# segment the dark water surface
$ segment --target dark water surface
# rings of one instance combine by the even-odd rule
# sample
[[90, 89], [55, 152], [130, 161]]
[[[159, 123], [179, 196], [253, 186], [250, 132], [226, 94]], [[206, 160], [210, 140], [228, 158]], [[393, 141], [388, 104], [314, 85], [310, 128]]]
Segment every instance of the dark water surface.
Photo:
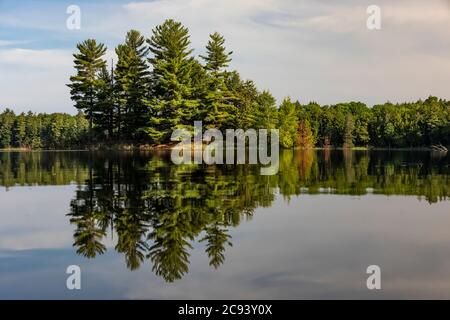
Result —
[[[273, 176], [262, 176], [257, 165], [173, 165], [168, 154], [63, 152], [0, 153], [0, 298], [84, 298], [257, 299], [346, 298], [450, 298], [450, 156], [428, 152], [372, 151], [285, 151], [280, 154], [280, 172]], [[82, 270], [82, 291], [69, 291], [66, 287], [66, 267], [77, 264]], [[366, 270], [369, 265], [379, 265], [382, 273], [382, 290], [368, 291]]]

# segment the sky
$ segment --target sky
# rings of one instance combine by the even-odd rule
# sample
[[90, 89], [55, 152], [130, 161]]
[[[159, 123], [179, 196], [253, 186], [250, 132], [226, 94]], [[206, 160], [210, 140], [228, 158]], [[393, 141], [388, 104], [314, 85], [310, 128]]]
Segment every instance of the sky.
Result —
[[[114, 48], [123, 41], [127, 30], [138, 29], [148, 38], [153, 28], [168, 18], [178, 20], [189, 28], [195, 56], [202, 54], [210, 33], [217, 31], [224, 35], [228, 49], [233, 51], [233, 61], [229, 68], [238, 70], [243, 78], [254, 80], [260, 90], [270, 90], [279, 101], [288, 96], [303, 103], [314, 101], [324, 104], [352, 101], [361, 101], [371, 106], [378, 103], [412, 101], [432, 95], [450, 99], [450, 0], [255, 0], [155, 0], [151, 1], [85, 0], [58, 1], [54, 0], [0, 0], [0, 109], [8, 107], [18, 112], [31, 110], [35, 112], [75, 112], [66, 84], [73, 73], [73, 56], [77, 43], [91, 37], [106, 44], [108, 61], [114, 58]], [[381, 30], [369, 30], [365, 24], [370, 15], [366, 12], [368, 5], [378, 5], [381, 10]], [[69, 5], [79, 5], [81, 12], [81, 29], [71, 30], [65, 26], [69, 15], [66, 11]]]

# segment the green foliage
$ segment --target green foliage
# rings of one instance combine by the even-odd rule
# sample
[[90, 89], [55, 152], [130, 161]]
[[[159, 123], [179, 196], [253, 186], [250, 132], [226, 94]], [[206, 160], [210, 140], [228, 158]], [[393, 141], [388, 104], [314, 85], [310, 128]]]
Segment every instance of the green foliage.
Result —
[[148, 125], [147, 132], [152, 140], [157, 143], [161, 143], [167, 141], [173, 131], [177, 128], [192, 126], [192, 122], [195, 118], [199, 102], [193, 96], [192, 72], [194, 60], [191, 55], [193, 50], [189, 48], [190, 42], [188, 30], [180, 23], [173, 20], [166, 20], [163, 24], [158, 26], [154, 29], [151, 37], [147, 40], [152, 56], [149, 60], [153, 67], [151, 90], [152, 96], [150, 100], [150, 117]]
[[291, 98], [286, 98], [280, 106], [278, 118], [279, 117], [278, 125], [280, 137], [280, 145], [285, 148], [292, 148], [294, 145], [296, 140], [298, 127], [298, 120], [296, 112], [295, 104], [291, 102]]
[[123, 139], [138, 139], [141, 135], [140, 129], [146, 125], [148, 114], [149, 80], [149, 74], [148, 66], [146, 61], [149, 50], [145, 44], [146, 40], [137, 30], [132, 30], [127, 33], [125, 43], [120, 45], [116, 49], [118, 60], [115, 72], [116, 92], [118, 97], [119, 107], [118, 114], [121, 114], [117, 118], [118, 136]]
[[346, 117], [345, 127], [344, 131], [343, 144], [344, 148], [352, 148], [354, 145], [354, 135], [355, 125], [354, 120], [352, 114], [347, 114]]
[[272, 94], [268, 91], [263, 91], [257, 98], [257, 105], [255, 129], [275, 129], [277, 125], [278, 117], [278, 110], [276, 105], [276, 101]]
[[310, 148], [314, 147], [314, 138], [309, 121], [306, 119], [301, 119], [298, 124], [298, 130], [295, 145], [302, 148]]
[[106, 63], [102, 58], [106, 51], [106, 47], [102, 44], [97, 44], [96, 39], [88, 39], [83, 42], [78, 44], [77, 48], [79, 52], [74, 54], [74, 62], [77, 75], [69, 77], [71, 82], [68, 86], [71, 90], [70, 91], [72, 99], [75, 103], [75, 107], [84, 112], [85, 112], [90, 124], [90, 129], [92, 129], [96, 108], [98, 101], [97, 91], [101, 83], [98, 76], [100, 72], [104, 67]]
[[108, 70], [107, 70], [106, 65], [102, 67], [98, 77], [97, 99], [98, 103], [97, 102], [94, 115], [95, 131], [97, 136], [103, 137], [110, 138], [114, 136], [115, 132], [114, 128], [117, 120], [115, 109], [116, 102], [112, 76]]
[[450, 102], [430, 96], [427, 100], [410, 103], [393, 104], [387, 103], [370, 108], [363, 104], [358, 102], [342, 103], [330, 106], [321, 106], [316, 103], [311, 103], [307, 105], [297, 105], [297, 112], [300, 118], [306, 119], [310, 122], [316, 144], [320, 146], [328, 145], [349, 147], [354, 146], [395, 147], [428, 147], [434, 144], [450, 145], [448, 132], [450, 112], [449, 106]]
[[210, 35], [210, 39], [206, 47], [207, 53], [205, 56], [199, 56], [206, 61], [205, 69], [211, 72], [219, 74], [223, 69], [227, 67], [231, 61], [230, 55], [231, 57], [232, 52], [227, 52], [224, 46], [225, 40], [220, 34], [216, 32]]
[[8, 148], [12, 146], [13, 144], [13, 130], [15, 119], [15, 115], [13, 111], [9, 109], [7, 109], [1, 114], [0, 115], [0, 148]]
[[0, 148], [17, 148], [38, 149], [42, 148], [49, 149], [53, 149], [76, 148], [81, 146], [86, 139], [89, 123], [81, 113], [76, 116], [72, 116], [67, 114], [34, 114], [30, 112], [26, 114], [22, 113], [16, 116], [11, 110], [7, 109], [0, 116]]
[[226, 68], [231, 61], [231, 57], [232, 52], [227, 52], [224, 45], [225, 39], [217, 32], [209, 36], [211, 37], [206, 47], [206, 55], [201, 57], [206, 63], [204, 67], [207, 73], [206, 81], [207, 85], [207, 90], [204, 98], [202, 101], [202, 118], [204, 119], [206, 128], [226, 129], [232, 125], [236, 111], [233, 102], [235, 98], [233, 94], [226, 85], [225, 81], [227, 74]]
[[411, 147], [428, 146], [436, 144], [450, 145], [450, 140], [448, 130], [450, 115], [450, 102], [433, 97], [430, 97], [424, 101], [419, 101], [412, 103], [406, 103], [394, 105], [390, 103], [374, 106], [372, 110], [372, 120], [369, 125], [370, 144], [383, 147]]

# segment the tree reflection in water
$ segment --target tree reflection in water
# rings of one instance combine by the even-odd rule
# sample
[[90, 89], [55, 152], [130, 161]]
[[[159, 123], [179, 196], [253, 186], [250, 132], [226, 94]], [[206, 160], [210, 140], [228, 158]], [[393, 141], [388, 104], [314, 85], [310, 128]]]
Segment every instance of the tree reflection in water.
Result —
[[411, 195], [426, 199], [430, 204], [450, 198], [449, 167], [449, 157], [427, 152], [373, 151], [318, 151], [298, 150], [280, 152], [280, 171], [275, 176], [261, 176], [259, 165], [172, 165], [168, 153], [0, 153], [0, 184], [8, 188], [18, 185], [60, 185], [77, 183], [76, 195], [70, 204], [70, 223], [75, 226], [74, 243], [77, 253], [90, 259], [106, 252], [105, 240], [109, 233], [115, 237], [115, 250], [123, 254], [127, 267], [133, 271], [147, 262], [152, 265], [153, 272], [170, 283], [181, 278], [189, 271], [190, 252], [195, 242], [203, 244], [211, 267], [218, 268], [225, 262], [225, 250], [231, 243], [230, 229], [239, 225], [242, 220], [250, 220], [258, 207], [271, 207], [278, 193], [287, 200], [296, 195], [329, 193], [347, 195], [364, 195], [368, 193], [391, 195]]

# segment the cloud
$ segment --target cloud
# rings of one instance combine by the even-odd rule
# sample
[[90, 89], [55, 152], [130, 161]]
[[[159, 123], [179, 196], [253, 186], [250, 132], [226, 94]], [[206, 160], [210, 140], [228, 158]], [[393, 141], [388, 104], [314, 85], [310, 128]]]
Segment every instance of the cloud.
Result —
[[[231, 68], [239, 70], [244, 78], [253, 79], [261, 89], [270, 89], [279, 100], [288, 95], [303, 102], [313, 100], [323, 104], [352, 100], [360, 100], [370, 105], [390, 100], [395, 101], [413, 100], [433, 94], [450, 99], [446, 84], [450, 79], [450, 66], [447, 61], [450, 54], [450, 40], [447, 35], [450, 24], [450, 1], [434, 0], [425, 2], [417, 0], [377, 1], [382, 13], [382, 30], [370, 31], [366, 29], [367, 6], [372, 5], [372, 1], [345, 0], [341, 1], [271, 0], [157, 0], [124, 3], [112, 2], [81, 2], [82, 18], [82, 29], [75, 32], [64, 29], [66, 15], [64, 6], [49, 8], [48, 12], [62, 14], [46, 20], [41, 12], [38, 18], [29, 17], [27, 27], [39, 30], [39, 39], [34, 42], [25, 49], [18, 45], [0, 47], [1, 83], [9, 89], [0, 88], [0, 104], [22, 108], [26, 106], [35, 110], [73, 110], [65, 83], [72, 72], [71, 61], [76, 42], [91, 37], [107, 44], [111, 52], [108, 62], [113, 55], [114, 47], [123, 40], [127, 31], [132, 28], [139, 30], [148, 37], [155, 26], [170, 18], [180, 21], [189, 28], [196, 55], [202, 54], [210, 32], [218, 31], [225, 36], [228, 49], [234, 51]], [[13, 13], [2, 12], [2, 23], [24, 20], [28, 15], [17, 9]], [[12, 83], [27, 83], [27, 94]], [[18, 68], [22, 63], [30, 68]], [[42, 75], [43, 68], [50, 70]]]
[[9, 46], [17, 43], [16, 41], [6, 40], [1, 40], [0, 38], [0, 47], [5, 46]]
[[66, 51], [60, 50], [34, 50], [28, 49], [14, 48], [12, 49], [0, 50], [0, 59], [1, 63], [10, 66], [18, 67], [23, 68], [35, 67], [50, 68], [56, 68], [67, 67], [71, 65], [72, 61], [71, 57], [71, 53]]
[[[68, 87], [65, 85], [69, 83], [69, 77], [74, 73], [72, 51], [67, 49], [63, 50], [57, 49], [51, 49], [37, 50], [16, 48], [0, 49], [0, 70], [2, 70], [0, 80], [0, 108], [8, 107], [19, 112], [25, 112], [29, 110], [37, 112], [56, 112], [75, 113], [76, 111], [71, 100]], [[108, 50], [105, 59], [109, 61], [116, 56], [112, 50]]]

